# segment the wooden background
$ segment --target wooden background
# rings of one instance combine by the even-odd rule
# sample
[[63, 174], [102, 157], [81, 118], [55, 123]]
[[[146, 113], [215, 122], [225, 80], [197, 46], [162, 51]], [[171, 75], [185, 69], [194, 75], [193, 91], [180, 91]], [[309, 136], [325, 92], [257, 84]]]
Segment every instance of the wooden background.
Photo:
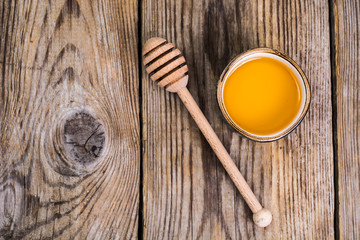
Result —
[[[360, 239], [360, 2], [348, 0], [340, 1], [264, 0], [254, 1], [236, 0], [158, 0], [117, 0], [105, 1], [71, 0], [39, 1], [31, 0], [2, 0], [0, 6], [0, 239], [259, 239]], [[302, 67], [311, 84], [312, 98], [309, 112], [299, 127], [287, 137], [272, 143], [255, 143], [240, 136], [223, 121], [216, 100], [216, 85], [222, 71], [230, 60], [242, 52], [255, 47], [271, 47], [286, 53]], [[149, 37], [161, 36], [176, 44], [183, 52], [189, 67], [189, 89], [259, 200], [273, 213], [273, 223], [265, 229], [254, 226], [250, 211], [177, 96], [158, 88], [146, 76], [141, 63], [141, 46]]]

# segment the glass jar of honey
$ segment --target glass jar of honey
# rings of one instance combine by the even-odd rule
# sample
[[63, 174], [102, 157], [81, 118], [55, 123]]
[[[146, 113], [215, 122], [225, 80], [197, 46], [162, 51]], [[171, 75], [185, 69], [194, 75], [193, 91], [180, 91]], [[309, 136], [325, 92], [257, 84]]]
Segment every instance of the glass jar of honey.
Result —
[[284, 54], [272, 49], [266, 48], [258, 48], [246, 52], [238, 56], [226, 67], [221, 76], [218, 85], [217, 98], [222, 113], [229, 124], [241, 134], [250, 139], [262, 142], [273, 141], [285, 136], [293, 130], [301, 121], [304, 117], [309, 107], [311, 95], [308, 81], [304, 73], [301, 69], [294, 61]]

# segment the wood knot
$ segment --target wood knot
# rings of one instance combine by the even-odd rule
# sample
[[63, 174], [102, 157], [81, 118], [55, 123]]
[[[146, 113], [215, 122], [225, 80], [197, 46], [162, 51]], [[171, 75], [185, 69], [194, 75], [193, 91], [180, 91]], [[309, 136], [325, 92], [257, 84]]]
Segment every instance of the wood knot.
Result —
[[103, 125], [100, 121], [89, 114], [85, 112], [77, 112], [69, 117], [65, 122], [64, 127], [63, 135], [64, 143], [65, 150], [68, 157], [77, 162], [82, 164], [86, 164], [94, 162], [101, 154], [104, 147], [105, 139], [105, 131]]

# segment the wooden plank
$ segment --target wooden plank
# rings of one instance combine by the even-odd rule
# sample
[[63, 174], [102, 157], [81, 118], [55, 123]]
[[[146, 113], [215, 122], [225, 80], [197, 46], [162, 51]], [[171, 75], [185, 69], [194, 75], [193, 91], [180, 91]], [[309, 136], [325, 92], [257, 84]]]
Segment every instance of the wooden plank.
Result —
[[[321, 1], [167, 1], [155, 1], [145, 0], [142, 5], [142, 42], [153, 36], [163, 37], [176, 44], [184, 54], [189, 66], [189, 89], [214, 128], [260, 201], [273, 212], [273, 223], [264, 230], [253, 225], [250, 211], [202, 136], [177, 96], [158, 88], [143, 72], [142, 85], [142, 102], [144, 147], [143, 170], [144, 177], [143, 188], [143, 238], [148, 239], [195, 239], [199, 238], [210, 239], [282, 239], [295, 238], [334, 239], [334, 205], [332, 132], [331, 101], [329, 26], [329, 8], [327, 2]], [[263, 144], [253, 142], [241, 137], [223, 122], [216, 101], [216, 87], [220, 74], [230, 60], [245, 50], [261, 46], [276, 48], [288, 54], [303, 68], [309, 79], [312, 90], [312, 101], [309, 113], [299, 127], [287, 137], [277, 142]]]
[[0, 5], [0, 80], [1, 84], [0, 129], [1, 134], [0, 153], [0, 239], [48, 239], [52, 238], [69, 239], [114, 239], [137, 238], [138, 220], [139, 171], [140, 155], [138, 90], [137, 39], [137, 1], [102, 1], [59, 0], [55, 1], [3, 1]]
[[338, 188], [338, 201], [337, 203], [339, 216], [338, 221], [339, 235], [341, 239], [357, 239], [360, 235], [360, 135], [360, 114], [359, 110], [360, 102], [360, 86], [359, 82], [360, 76], [360, 25], [359, 21], [360, 15], [360, 5], [359, 1], [348, 1], [332, 1], [332, 6], [334, 48], [334, 62], [333, 77], [336, 82], [336, 93], [335, 102], [337, 109], [336, 121], [337, 123], [337, 132], [335, 137], [337, 138], [337, 168], [338, 176], [337, 180]]

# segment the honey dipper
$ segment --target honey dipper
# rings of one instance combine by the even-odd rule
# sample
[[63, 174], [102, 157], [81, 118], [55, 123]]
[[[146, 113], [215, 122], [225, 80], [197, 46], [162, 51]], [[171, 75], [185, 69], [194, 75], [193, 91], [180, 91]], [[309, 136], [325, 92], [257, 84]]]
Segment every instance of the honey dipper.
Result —
[[176, 92], [185, 105], [203, 134], [227, 172], [253, 213], [253, 219], [256, 225], [262, 227], [268, 226], [272, 220], [272, 215], [270, 211], [262, 207], [247, 183], [234, 163], [223, 145], [217, 136], [195, 101], [186, 87], [188, 80], [188, 68], [185, 59], [179, 50], [171, 43], [162, 38], [150, 38], [145, 44], [143, 48], [143, 60], [145, 68], [151, 79], [161, 87], [166, 87], [166, 90], [170, 92]]

